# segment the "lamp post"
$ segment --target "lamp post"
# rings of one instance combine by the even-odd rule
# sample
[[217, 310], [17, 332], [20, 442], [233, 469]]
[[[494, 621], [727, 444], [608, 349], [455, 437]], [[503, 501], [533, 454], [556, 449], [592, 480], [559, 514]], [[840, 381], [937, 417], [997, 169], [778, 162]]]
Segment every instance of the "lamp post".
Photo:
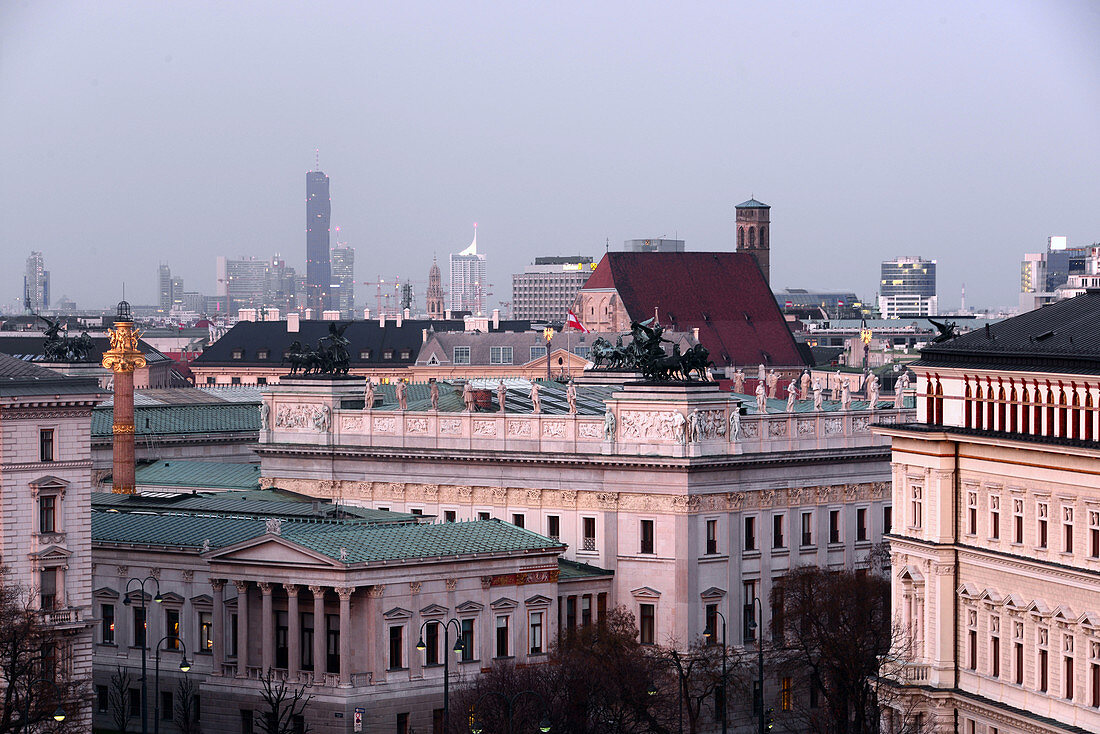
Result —
[[[505, 702], [506, 708], [507, 734], [512, 734], [514, 707], [515, 702], [526, 695], [534, 696], [542, 705], [544, 712], [548, 709], [545, 699], [542, 695], [533, 690], [528, 689], [519, 692], [510, 697], [498, 691], [488, 690], [476, 700], [471, 714], [470, 727], [471, 734], [481, 734], [484, 730], [482, 723], [476, 719], [476, 710], [487, 696], [495, 696]], [[547, 734], [552, 728], [549, 719], [544, 715], [538, 727], [541, 734]]]
[[543, 335], [546, 341], [547, 351], [547, 380], [551, 381], [551, 342], [556, 332], [552, 327], [546, 327], [543, 331]]
[[159, 581], [152, 576], [148, 576], [143, 579], [132, 577], [128, 579], [123, 602], [124, 606], [131, 606], [131, 601], [129, 595], [132, 584], [136, 582], [141, 592], [141, 605], [143, 621], [143, 628], [141, 636], [141, 696], [142, 718], [142, 734], [148, 734], [147, 711], [147, 643], [148, 615], [145, 586], [148, 581], [155, 585], [156, 591], [153, 601], [160, 604], [163, 600], [159, 588]]
[[[766, 730], [764, 708], [764, 673], [763, 650], [763, 636], [762, 623], [763, 619], [762, 604], [759, 597], [754, 597], [753, 602], [754, 612], [754, 616], [749, 625], [749, 630], [755, 630], [759, 629], [759, 635], [757, 639], [758, 647], [758, 677], [757, 684], [759, 700], [758, 703], [758, 720], [759, 734], [765, 734]], [[758, 609], [762, 625], [757, 626], [755, 614]]]
[[[726, 657], [726, 644], [727, 624], [726, 619], [721, 611], [715, 609], [716, 615], [721, 618], [722, 624], [722, 637], [721, 641], [722, 651], [722, 692], [721, 696], [722, 708], [721, 712], [722, 718], [722, 734], [727, 734], [727, 712], [726, 689], [727, 672]], [[715, 634], [715, 630], [708, 625], [704, 633], [705, 638], [712, 638]]]
[[58, 705], [51, 717], [57, 722], [63, 722], [66, 717], [66, 713], [61, 705], [63, 696], [60, 688], [55, 681], [45, 678], [41, 678], [27, 682], [24, 692], [24, 705], [22, 723], [23, 732], [30, 732], [30, 727], [32, 694], [34, 686], [40, 684], [48, 684], [54, 688], [57, 698]]
[[[456, 641], [452, 652], [461, 653], [464, 649], [464, 643], [461, 630], [461, 622], [456, 618], [451, 618], [444, 623], [434, 622], [436, 624], [442, 624], [444, 631], [444, 690], [443, 725], [445, 730], [449, 722], [449, 657], [450, 645], [449, 634], [451, 625], [455, 625], [456, 635]], [[424, 631], [427, 625], [433, 623], [432, 619], [421, 623], [420, 634], [416, 649], [422, 652], [426, 651], [427, 647], [424, 641]]]
[[155, 692], [154, 733], [159, 734], [160, 706], [159, 669], [161, 647], [164, 642], [171, 639], [183, 648], [183, 656], [179, 666], [179, 670], [185, 673], [190, 670], [191, 666], [186, 657], [186, 646], [182, 640], [177, 635], [166, 635], [157, 643], [155, 655]]

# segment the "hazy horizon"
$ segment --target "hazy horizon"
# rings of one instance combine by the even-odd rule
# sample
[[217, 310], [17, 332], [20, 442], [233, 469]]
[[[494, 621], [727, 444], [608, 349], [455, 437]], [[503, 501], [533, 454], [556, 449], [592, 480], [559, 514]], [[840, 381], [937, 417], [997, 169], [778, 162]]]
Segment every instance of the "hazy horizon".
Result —
[[[886, 4], [732, 3], [463, 4], [15, 2], [0, 5], [0, 274], [0, 302], [21, 299], [23, 264], [31, 250], [42, 251], [51, 274], [51, 301], [67, 294], [82, 307], [107, 307], [125, 292], [133, 303], [155, 303], [158, 264], [167, 263], [191, 291], [215, 293], [215, 256], [282, 256], [305, 272], [305, 177], [319, 148], [321, 169], [331, 178], [332, 222], [356, 253], [356, 281], [400, 275], [413, 280], [421, 307], [433, 253], [447, 277], [447, 255], [468, 246], [476, 220], [479, 250], [487, 254], [491, 304], [511, 300], [511, 275], [540, 255], [601, 255], [634, 237], [680, 237], [690, 250], [733, 250], [733, 205], [754, 196], [772, 206], [772, 287], [847, 290], [871, 300], [881, 260], [910, 254], [937, 260], [940, 310], [956, 308], [964, 281], [969, 306], [1015, 305], [1022, 254], [1043, 250], [1048, 235], [1067, 235], [1072, 247], [1100, 241], [1100, 5], [1084, 2]], [[356, 307], [374, 306], [374, 287], [359, 285]]]

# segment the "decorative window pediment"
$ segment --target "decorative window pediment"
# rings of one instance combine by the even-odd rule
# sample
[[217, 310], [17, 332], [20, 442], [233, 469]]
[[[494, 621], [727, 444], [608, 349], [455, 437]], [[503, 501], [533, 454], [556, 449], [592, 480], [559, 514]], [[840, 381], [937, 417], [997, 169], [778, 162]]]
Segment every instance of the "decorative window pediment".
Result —
[[898, 576], [899, 580], [909, 580], [915, 584], [920, 584], [924, 582], [924, 576], [916, 566], [910, 565], [905, 565], [899, 572]]
[[63, 498], [67, 488], [70, 484], [68, 481], [52, 475], [46, 475], [36, 479], [29, 483], [31, 490], [32, 497], [37, 498], [40, 493], [44, 492], [57, 494]]
[[193, 607], [213, 607], [213, 600], [211, 596], [207, 594], [202, 594], [191, 597], [190, 601]]
[[180, 594], [173, 592], [163, 592], [161, 595], [163, 604], [170, 605], [177, 605], [182, 606], [185, 600]]
[[491, 602], [490, 607], [495, 611], [506, 611], [515, 609], [518, 606], [517, 601], [509, 598], [503, 597]]
[[525, 600], [525, 605], [532, 608], [539, 607], [537, 608], [548, 607], [551, 603], [551, 599], [542, 595], [535, 595]]
[[115, 600], [120, 597], [120, 593], [115, 589], [108, 587], [101, 587], [93, 592], [93, 597], [97, 599], [106, 600], [108, 599]]
[[383, 613], [383, 617], [388, 621], [400, 621], [410, 619], [412, 615], [411, 611], [400, 607], [396, 607]]
[[966, 582], [957, 589], [957, 594], [964, 599], [971, 601], [976, 600], [982, 592], [974, 583]]
[[1045, 617], [1051, 614], [1050, 608], [1041, 600], [1034, 600], [1027, 606], [1025, 611], [1033, 615], [1041, 617]]
[[58, 546], [49, 546], [35, 553], [30, 554], [30, 558], [45, 566], [66, 565], [73, 552]]
[[1069, 623], [1075, 621], [1075, 616], [1067, 605], [1060, 605], [1052, 611], [1050, 617], [1062, 622]]
[[726, 595], [726, 591], [715, 587], [710, 587], [701, 593], [701, 599], [705, 601], [717, 601], [722, 599]]
[[427, 618], [435, 618], [444, 616], [448, 613], [448, 609], [438, 604], [434, 603], [424, 607], [420, 611], [420, 616]]
[[1003, 603], [1004, 606], [1010, 609], [1021, 611], [1026, 607], [1026, 604], [1022, 597], [1017, 594], [1010, 594], [1005, 596]]
[[1094, 631], [1100, 630], [1100, 614], [1092, 611], [1086, 611], [1076, 620], [1077, 624], [1090, 628]]
[[992, 589], [985, 589], [979, 597], [979, 600], [989, 605], [1000, 605], [1003, 601], [1003, 597]]
[[651, 599], [655, 600], [660, 598], [662, 592], [647, 586], [640, 587], [631, 591], [632, 596], [636, 599]]
[[466, 601], [456, 606], [456, 612], [460, 614], [476, 614], [484, 609], [484, 605], [473, 601]]

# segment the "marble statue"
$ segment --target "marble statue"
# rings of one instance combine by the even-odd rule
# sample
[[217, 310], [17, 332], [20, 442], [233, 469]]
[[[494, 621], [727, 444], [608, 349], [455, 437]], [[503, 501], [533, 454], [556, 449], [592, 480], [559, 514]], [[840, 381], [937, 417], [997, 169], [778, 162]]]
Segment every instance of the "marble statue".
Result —
[[895, 383], [894, 407], [899, 408], [903, 407], [904, 395], [909, 386], [909, 379], [907, 371], [903, 371]]
[[499, 412], [504, 413], [505, 411], [506, 396], [507, 392], [506, 387], [502, 380], [500, 380], [496, 390], [499, 409]]
[[462, 394], [465, 410], [467, 412], [475, 412], [475, 401], [472, 386], [468, 381], [464, 385]]
[[813, 407], [815, 411], [821, 411], [823, 402], [822, 388], [819, 380], [814, 380], [813, 385]]
[[871, 373], [868, 379], [867, 393], [870, 410], [875, 410], [880, 396], [880, 385], [878, 377], [873, 373]]
[[791, 413], [795, 412], [795, 404], [799, 397], [798, 392], [798, 388], [795, 380], [793, 378], [788, 385], [788, 391], [786, 408], [786, 412]]
[[396, 390], [395, 391], [398, 404], [399, 410], [403, 411], [407, 410], [407, 406], [406, 385], [404, 380], [399, 380], [396, 386]]
[[842, 385], [841, 390], [841, 409], [846, 411], [851, 409], [851, 393], [849, 384], [846, 380]]
[[762, 363], [758, 365], [758, 374], [757, 378], [759, 382], [763, 383], [766, 378], [765, 367]]
[[261, 430], [268, 430], [269, 426], [270, 405], [266, 402], [261, 403], [259, 410], [260, 412], [260, 426]]
[[541, 411], [541, 406], [539, 394], [539, 387], [537, 382], [532, 382], [530, 396], [533, 406], [533, 413], [538, 415]]
[[766, 378], [767, 392], [767, 397], [773, 399], [777, 398], [777, 390], [779, 379], [775, 370], [773, 369], [768, 374]]
[[765, 414], [768, 412], [767, 407], [767, 401], [765, 387], [762, 382], [758, 382], [755, 392], [758, 412]]
[[733, 391], [740, 394], [744, 393], [745, 374], [742, 369], [738, 368], [734, 373], [733, 378]]
[[433, 411], [438, 411], [439, 395], [439, 389], [438, 382], [433, 378], [429, 381], [430, 393], [431, 407]]
[[684, 444], [686, 441], [686, 435], [685, 431], [686, 421], [685, 417], [678, 411], [673, 413], [673, 420], [674, 434], [677, 440], [680, 444]]
[[835, 387], [833, 391], [833, 400], [839, 401], [841, 398], [842, 389], [842, 385], [845, 381], [843, 380], [841, 372], [838, 370], [836, 373], [836, 383]]
[[801, 374], [801, 385], [799, 393], [800, 399], [806, 400], [811, 393], [811, 376], [808, 369]]
[[569, 414], [577, 414], [577, 390], [573, 381], [569, 381], [565, 393], [569, 408]]
[[604, 435], [606, 441], [615, 441], [616, 420], [614, 414], [609, 410], [605, 412], [604, 419]]
[[738, 441], [741, 431], [741, 415], [739, 406], [735, 406], [730, 415], [730, 426], [729, 433], [731, 441]]
[[687, 422], [687, 442], [695, 442], [699, 441], [701, 434], [700, 416], [698, 409], [692, 409], [688, 415]]
[[365, 409], [369, 411], [372, 410], [375, 399], [375, 386], [373, 380], [367, 377], [367, 385], [365, 395], [364, 405]]

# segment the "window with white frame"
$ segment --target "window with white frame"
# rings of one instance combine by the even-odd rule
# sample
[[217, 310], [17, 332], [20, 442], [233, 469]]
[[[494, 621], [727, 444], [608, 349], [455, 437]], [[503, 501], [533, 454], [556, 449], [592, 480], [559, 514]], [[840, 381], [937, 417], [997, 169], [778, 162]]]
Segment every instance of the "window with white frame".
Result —
[[510, 635], [509, 628], [509, 615], [497, 615], [495, 629], [495, 657], [501, 658], [509, 656], [509, 639]]
[[1089, 537], [1089, 556], [1094, 559], [1100, 558], [1100, 511], [1090, 510], [1088, 513]]
[[1074, 508], [1069, 506], [1063, 506], [1062, 510], [1063, 518], [1063, 552], [1069, 554], [1073, 554], [1074, 540], [1073, 534], [1074, 512]]
[[919, 529], [923, 527], [923, 490], [921, 485], [913, 485], [911, 488], [911, 511], [910, 520], [911, 526], [915, 529]]
[[538, 654], [542, 654], [544, 650], [543, 631], [543, 612], [539, 611], [529, 613], [529, 653], [533, 655]]
[[469, 365], [471, 358], [471, 348], [468, 346], [455, 346], [453, 353], [453, 363], [456, 365]]
[[1043, 549], [1047, 548], [1048, 540], [1048, 525], [1049, 505], [1043, 501], [1037, 504], [1037, 533], [1036, 544], [1038, 548]]
[[513, 348], [510, 346], [490, 346], [490, 364], [497, 365], [509, 365], [513, 363]]
[[1024, 500], [1019, 498], [1013, 498], [1013, 523], [1014, 527], [1013, 536], [1013, 543], [1018, 544], [1023, 544], [1024, 540]]
[[537, 359], [546, 357], [547, 350], [545, 346], [531, 346], [530, 349], [530, 360], [533, 361]]
[[1000, 618], [997, 616], [991, 616], [989, 621], [990, 637], [990, 665], [989, 670], [991, 677], [1000, 678]]
[[989, 498], [990, 508], [990, 521], [989, 538], [992, 540], [999, 540], [1000, 534], [1000, 497], [992, 494]]
[[978, 499], [978, 493], [975, 491], [969, 491], [967, 494], [967, 522], [966, 533], [969, 535], [976, 535], [977, 531]]

